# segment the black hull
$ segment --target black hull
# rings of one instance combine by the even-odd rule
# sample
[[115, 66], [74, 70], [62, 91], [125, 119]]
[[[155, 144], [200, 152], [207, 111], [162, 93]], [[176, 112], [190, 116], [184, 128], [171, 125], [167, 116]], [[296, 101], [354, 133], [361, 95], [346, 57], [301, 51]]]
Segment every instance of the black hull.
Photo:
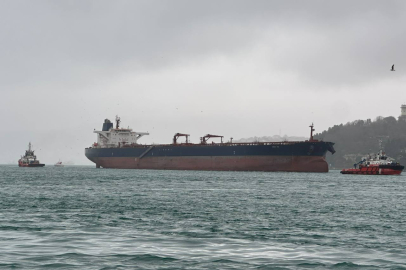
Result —
[[44, 164], [26, 164], [22, 165], [19, 165], [19, 167], [43, 167], [46, 165]]

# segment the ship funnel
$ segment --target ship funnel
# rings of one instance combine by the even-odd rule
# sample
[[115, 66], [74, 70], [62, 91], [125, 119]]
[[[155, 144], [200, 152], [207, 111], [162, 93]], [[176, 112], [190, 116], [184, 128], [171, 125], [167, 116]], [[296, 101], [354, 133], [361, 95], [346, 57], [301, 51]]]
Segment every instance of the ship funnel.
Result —
[[113, 123], [110, 123], [112, 122], [108, 119], [104, 119], [106, 120], [104, 121], [102, 131], [109, 131], [112, 127], [113, 129]]

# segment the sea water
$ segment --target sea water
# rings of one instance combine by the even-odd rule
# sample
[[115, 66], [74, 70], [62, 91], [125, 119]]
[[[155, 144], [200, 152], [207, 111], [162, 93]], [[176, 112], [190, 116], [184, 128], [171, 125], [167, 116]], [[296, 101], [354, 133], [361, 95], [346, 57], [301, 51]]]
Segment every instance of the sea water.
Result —
[[0, 269], [7, 269], [367, 269], [406, 269], [406, 176], [380, 176], [342, 175], [337, 171], [321, 173], [173, 171], [100, 169], [83, 166], [24, 168], [2, 165], [0, 171]]

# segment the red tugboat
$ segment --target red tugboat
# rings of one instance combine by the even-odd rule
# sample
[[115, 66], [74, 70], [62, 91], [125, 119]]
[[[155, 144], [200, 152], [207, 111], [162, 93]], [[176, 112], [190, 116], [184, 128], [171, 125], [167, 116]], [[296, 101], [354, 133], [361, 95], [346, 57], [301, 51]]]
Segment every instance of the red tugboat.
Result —
[[21, 157], [18, 161], [19, 168], [20, 167], [43, 167], [46, 165], [40, 163], [39, 160], [37, 160], [33, 150], [31, 148], [31, 143], [29, 143], [29, 148], [30, 149], [26, 150], [25, 155]]
[[343, 169], [340, 174], [353, 174], [376, 175], [400, 175], [404, 167], [390, 158], [386, 156], [382, 149], [377, 155], [373, 156], [369, 155], [365, 157], [359, 162], [354, 165], [354, 169]]

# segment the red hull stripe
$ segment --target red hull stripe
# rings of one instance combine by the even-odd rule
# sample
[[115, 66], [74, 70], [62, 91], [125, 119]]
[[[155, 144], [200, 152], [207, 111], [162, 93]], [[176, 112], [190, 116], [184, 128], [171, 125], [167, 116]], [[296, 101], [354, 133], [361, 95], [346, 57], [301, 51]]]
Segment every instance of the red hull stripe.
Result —
[[89, 159], [95, 163], [97, 167], [110, 168], [135, 169], [151, 169], [174, 170], [202, 170], [225, 171], [279, 171], [302, 172], [328, 172], [328, 165], [324, 158], [319, 156], [240, 156], [236, 157], [212, 156], [204, 157], [145, 157], [141, 159], [133, 157], [93, 157]]

